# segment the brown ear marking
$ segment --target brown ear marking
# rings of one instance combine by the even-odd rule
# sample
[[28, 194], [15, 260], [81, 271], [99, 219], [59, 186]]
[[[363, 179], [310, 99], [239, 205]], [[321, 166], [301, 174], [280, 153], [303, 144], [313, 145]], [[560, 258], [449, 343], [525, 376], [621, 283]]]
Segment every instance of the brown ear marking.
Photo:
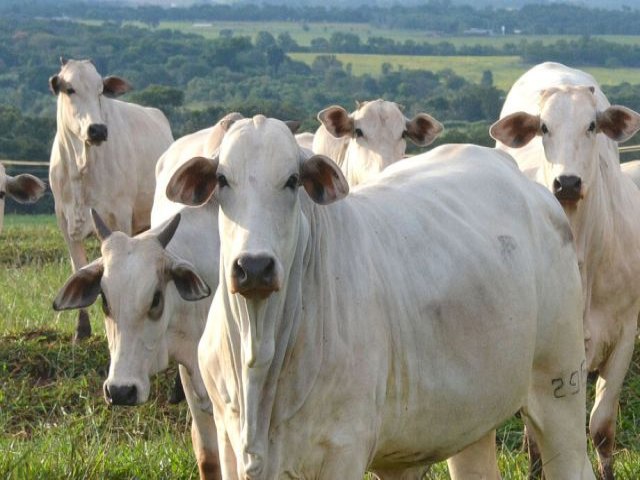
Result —
[[62, 81], [61, 80], [58, 75], [54, 75], [50, 77], [48, 82], [49, 86], [49, 89], [53, 95], [58, 95], [60, 91]]
[[491, 137], [511, 148], [521, 148], [527, 144], [538, 134], [540, 122], [539, 117], [523, 112], [516, 112], [505, 117], [499, 120], [490, 127], [490, 133]]
[[127, 81], [120, 77], [114, 76], [108, 76], [103, 79], [103, 94], [109, 97], [116, 97], [128, 92], [133, 89], [132, 85]]
[[418, 146], [425, 147], [432, 143], [444, 129], [443, 125], [434, 118], [424, 113], [416, 115], [412, 120], [406, 120], [405, 125], [405, 135]]
[[204, 204], [212, 195], [217, 183], [217, 174], [218, 158], [216, 154], [213, 158], [195, 157], [187, 161], [176, 170], [172, 176], [166, 188], [166, 195], [169, 200], [180, 203], [192, 206], [196, 206]]
[[75, 272], [67, 281], [61, 289], [53, 302], [53, 309], [56, 311], [83, 308], [87, 307], [94, 303], [101, 291], [101, 280], [104, 270], [103, 259], [100, 257], [88, 265]]
[[341, 171], [333, 161], [327, 157], [322, 155], [315, 155], [304, 161], [302, 167], [300, 181], [307, 193], [314, 202], [323, 205], [330, 204], [345, 197], [349, 191], [349, 186]]
[[354, 130], [354, 123], [348, 112], [341, 106], [334, 105], [323, 110], [318, 113], [318, 119], [324, 126], [330, 134], [337, 138], [339, 138], [352, 135]]
[[6, 191], [12, 198], [20, 203], [33, 203], [39, 199], [43, 195], [46, 188], [46, 184], [36, 177], [30, 174], [20, 174], [15, 177], [7, 176]]
[[623, 142], [627, 140], [637, 132], [640, 127], [640, 116], [637, 112], [622, 106], [614, 105], [597, 114], [597, 124], [598, 130], [606, 135], [613, 140], [619, 142]]

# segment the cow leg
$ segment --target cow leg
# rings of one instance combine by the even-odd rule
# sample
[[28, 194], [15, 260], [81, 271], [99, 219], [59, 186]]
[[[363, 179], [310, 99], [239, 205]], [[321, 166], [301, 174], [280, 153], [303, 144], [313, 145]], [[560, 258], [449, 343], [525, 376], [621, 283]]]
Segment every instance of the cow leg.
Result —
[[186, 398], [184, 389], [183, 385], [181, 381], [180, 372], [178, 372], [175, 377], [173, 387], [168, 400], [170, 404], [177, 404]]
[[[217, 434], [212, 412], [202, 410], [202, 402], [196, 395], [189, 375], [186, 368], [179, 366], [179, 371], [186, 399], [189, 406], [192, 417], [192, 426], [191, 431], [192, 445], [197, 462], [201, 480], [221, 480], [222, 476], [217, 443]], [[207, 398], [206, 405], [210, 407], [210, 404]]]
[[[534, 369], [526, 406], [522, 410], [523, 417], [528, 430], [533, 433], [540, 449], [545, 477], [549, 480], [578, 480], [595, 479], [587, 453], [584, 421], [586, 392], [583, 368], [577, 360], [574, 367], [560, 370], [550, 374], [547, 368]], [[553, 358], [547, 358], [548, 365], [568, 365], [561, 357], [556, 364]]]
[[447, 460], [450, 476], [452, 480], [460, 479], [497, 480], [501, 479], [497, 463], [496, 452], [496, 431], [493, 430], [486, 435], [457, 454]]
[[623, 382], [633, 354], [636, 331], [636, 322], [635, 318], [624, 324], [619, 340], [611, 353], [599, 371], [599, 375], [596, 385], [596, 396], [594, 406], [591, 412], [589, 426], [590, 434], [598, 455], [600, 477], [604, 480], [614, 480], [612, 455], [615, 442], [616, 419], [618, 411], [618, 404]]
[[[65, 216], [60, 212], [56, 212], [59, 227], [62, 232], [66, 244], [67, 244], [71, 260], [73, 273], [77, 271], [81, 268], [87, 265], [86, 253], [83, 244], [81, 240], [73, 240], [69, 235], [67, 222]], [[91, 326], [89, 316], [86, 309], [80, 309], [78, 315], [75, 331], [73, 339], [74, 343], [87, 338], [91, 336]]]
[[539, 448], [536, 439], [530, 430], [525, 425], [524, 432], [524, 438], [523, 443], [527, 448], [529, 456], [529, 467], [528, 480], [544, 480], [544, 477], [542, 469], [542, 460]]

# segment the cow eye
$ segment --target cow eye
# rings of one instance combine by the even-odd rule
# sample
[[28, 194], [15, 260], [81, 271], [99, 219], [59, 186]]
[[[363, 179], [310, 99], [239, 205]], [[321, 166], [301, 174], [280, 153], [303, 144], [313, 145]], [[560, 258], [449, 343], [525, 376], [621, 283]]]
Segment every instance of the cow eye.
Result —
[[67, 95], [71, 95], [76, 93], [75, 89], [71, 88], [67, 88], [65, 92]]
[[356, 137], [362, 137], [364, 136], [363, 132], [360, 128], [356, 128], [354, 131]]
[[547, 134], [549, 131], [546, 125], [546, 124], [543, 123], [541, 126], [541, 131], [543, 134]]
[[596, 124], [595, 121], [592, 121], [589, 126], [588, 131], [590, 132], [594, 132], [596, 128]]
[[225, 176], [223, 174], [219, 174], [218, 176], [217, 174], [217, 183], [219, 187], [220, 188], [225, 187], [229, 185], [227, 180]]
[[285, 185], [285, 188], [289, 188], [289, 189], [293, 190], [297, 189], [299, 182], [299, 178], [297, 174], [292, 174], [288, 179]]
[[110, 315], [110, 310], [108, 302], [104, 292], [100, 292], [101, 298], [101, 305], [103, 313], [108, 316]]
[[161, 291], [157, 290], [154, 294], [151, 305], [149, 311], [149, 317], [154, 320], [157, 320], [161, 316], [163, 309], [163, 296]]
[[2, 198], [3, 200], [6, 194], [4, 191], [0, 191], [0, 201]]

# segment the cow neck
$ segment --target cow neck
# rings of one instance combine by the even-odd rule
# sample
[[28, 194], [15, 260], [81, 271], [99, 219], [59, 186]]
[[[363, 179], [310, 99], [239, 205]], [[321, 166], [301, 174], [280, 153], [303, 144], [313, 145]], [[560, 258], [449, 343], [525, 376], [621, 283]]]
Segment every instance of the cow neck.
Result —
[[[302, 296], [303, 261], [309, 229], [300, 217], [299, 235], [293, 261], [285, 275], [287, 280], [280, 291], [271, 295], [266, 301], [251, 301], [237, 294], [231, 294], [224, 280], [220, 284], [227, 314], [225, 331], [231, 357], [229, 365], [233, 365], [234, 373], [225, 375], [228, 380], [237, 384], [240, 429], [241, 457], [248, 478], [259, 478], [267, 459], [272, 457], [268, 452], [270, 431], [291, 417], [301, 408], [315, 382], [323, 348], [311, 349], [317, 343], [318, 325], [307, 323], [307, 318], [303, 319]], [[221, 261], [221, 279], [227, 278]], [[252, 342], [251, 336], [260, 341]], [[249, 367], [249, 356], [253, 359]]]

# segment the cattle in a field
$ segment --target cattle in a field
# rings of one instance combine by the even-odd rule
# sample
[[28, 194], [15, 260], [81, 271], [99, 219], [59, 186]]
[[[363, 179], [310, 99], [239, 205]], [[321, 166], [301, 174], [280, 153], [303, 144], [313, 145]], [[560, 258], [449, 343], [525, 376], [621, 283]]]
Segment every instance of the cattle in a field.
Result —
[[198, 351], [200, 368], [214, 408], [224, 479], [303, 478], [361, 480], [367, 467], [384, 479], [398, 479], [407, 469], [446, 458], [491, 433], [495, 426], [519, 409], [539, 437], [548, 479], [594, 478], [586, 452], [584, 366], [581, 283], [570, 229], [562, 210], [550, 194], [523, 177], [510, 157], [493, 149], [471, 146], [446, 146], [391, 166], [375, 180], [347, 195], [349, 185], [337, 165], [325, 156], [305, 154], [283, 123], [260, 116], [235, 122], [213, 158], [196, 157], [177, 169], [167, 188], [167, 197], [190, 205], [204, 203], [213, 194], [219, 203], [220, 281]]
[[[617, 142], [624, 142], [640, 129], [640, 115], [624, 106], [611, 106], [592, 75], [555, 63], [544, 63], [532, 68], [515, 83], [508, 95], [499, 120], [491, 128], [491, 134], [497, 141], [496, 147], [513, 155], [524, 172], [553, 192], [564, 208], [575, 238], [586, 303], [584, 310], [584, 327], [587, 369], [598, 374], [595, 403], [590, 415], [589, 430], [598, 454], [600, 474], [605, 480], [613, 479], [613, 454], [619, 397], [632, 356], [640, 308], [640, 193], [629, 177], [621, 172]], [[559, 392], [568, 385], [558, 383]]]
[[[109, 228], [131, 234], [148, 229], [155, 185], [155, 164], [173, 140], [169, 124], [163, 113], [158, 109], [144, 107], [112, 98], [127, 92], [131, 88], [125, 80], [113, 76], [102, 78], [90, 60], [61, 60], [61, 71], [49, 79], [50, 90], [57, 96], [57, 129], [51, 153], [49, 180], [54, 197], [57, 221], [69, 250], [73, 271], [77, 271], [87, 263], [83, 240], [93, 232], [89, 209], [93, 208], [100, 212]], [[75, 339], [87, 337], [91, 332], [88, 314], [82, 309], [79, 313]]]
[[318, 113], [318, 119], [322, 124], [315, 133], [311, 149], [314, 153], [326, 155], [337, 163], [344, 173], [349, 185], [354, 186], [373, 177], [389, 165], [403, 158], [406, 148], [406, 138], [421, 147], [429, 146], [443, 130], [443, 126], [427, 113], [419, 113], [410, 120], [406, 118], [396, 103], [379, 99], [358, 103], [356, 111], [350, 114], [341, 106], [331, 106]]
[[3, 228], [5, 202], [7, 197], [22, 203], [32, 203], [37, 201], [44, 193], [45, 189], [45, 185], [41, 180], [34, 176], [29, 174], [22, 174], [14, 177], [7, 174], [4, 165], [0, 164], [0, 234]]
[[[227, 128], [242, 115], [232, 112], [214, 126], [183, 137], [175, 141], [158, 162], [157, 187], [152, 214], [152, 229], [133, 238], [120, 233], [103, 233], [101, 287], [103, 299], [109, 306], [106, 321], [112, 363], [104, 387], [106, 399], [113, 404], [139, 404], [148, 400], [151, 375], [165, 369], [171, 359], [178, 361], [186, 398], [192, 414], [192, 441], [202, 479], [219, 478], [216, 431], [210, 404], [197, 363], [197, 346], [203, 331], [212, 297], [204, 295], [218, 286], [219, 260], [209, 255], [211, 250], [220, 250], [217, 232], [218, 206], [214, 200], [199, 208], [186, 208], [167, 199], [165, 194], [166, 186], [174, 170], [195, 155], [211, 156], [215, 152]], [[101, 273], [91, 273], [91, 267], [85, 267], [71, 277], [55, 301], [55, 308], [79, 308], [70, 296], [77, 290], [85, 296], [91, 293], [91, 280]], [[177, 214], [181, 219], [168, 243], [168, 231], [160, 243], [157, 239]], [[167, 272], [168, 265], [170, 271], [179, 266], [183, 271], [182, 280]]]

